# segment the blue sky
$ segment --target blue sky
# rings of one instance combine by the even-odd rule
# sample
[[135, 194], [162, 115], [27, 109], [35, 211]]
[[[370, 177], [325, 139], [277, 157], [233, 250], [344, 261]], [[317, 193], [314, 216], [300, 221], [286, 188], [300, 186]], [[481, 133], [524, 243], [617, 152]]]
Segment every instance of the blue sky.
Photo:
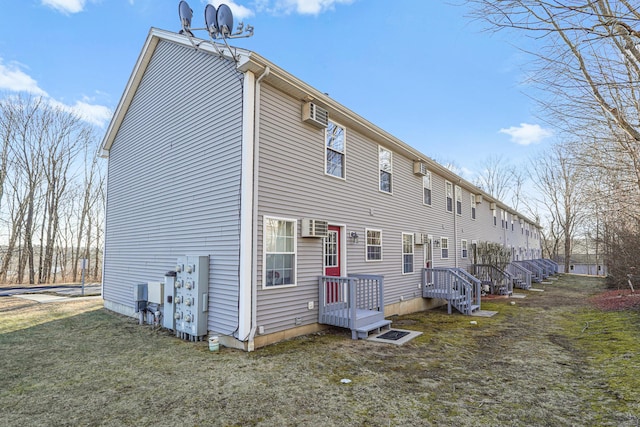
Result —
[[[522, 83], [527, 57], [509, 42], [507, 35], [482, 32], [481, 26], [465, 17], [467, 10], [448, 1], [426, 0], [226, 0], [238, 22], [240, 18], [255, 27], [254, 38], [234, 40], [235, 45], [257, 52], [407, 143], [443, 163], [454, 161], [470, 181], [488, 156], [501, 154], [517, 166], [552, 141], [554, 135], [535, 116], [535, 106], [528, 96], [532, 93]], [[179, 31], [178, 0], [4, 0], [0, 17], [0, 96], [26, 91], [46, 97], [49, 101], [79, 114], [96, 127], [101, 138], [120, 98], [150, 27]], [[193, 27], [203, 26], [204, 1], [192, 0], [188, 2], [194, 11]]]

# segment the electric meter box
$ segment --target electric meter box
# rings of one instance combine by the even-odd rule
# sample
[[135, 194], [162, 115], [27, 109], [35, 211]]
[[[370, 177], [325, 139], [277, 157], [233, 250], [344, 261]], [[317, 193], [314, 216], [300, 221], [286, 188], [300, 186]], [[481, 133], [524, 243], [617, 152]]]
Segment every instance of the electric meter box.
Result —
[[184, 256], [177, 259], [173, 301], [174, 307], [175, 330], [189, 335], [193, 337], [201, 337], [207, 335], [208, 299], [209, 256]]

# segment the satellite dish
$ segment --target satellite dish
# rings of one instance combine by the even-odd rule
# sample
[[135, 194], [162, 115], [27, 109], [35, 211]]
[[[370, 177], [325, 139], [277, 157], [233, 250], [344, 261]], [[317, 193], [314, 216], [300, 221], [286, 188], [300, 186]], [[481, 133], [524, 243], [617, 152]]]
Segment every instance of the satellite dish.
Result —
[[218, 29], [222, 36], [226, 37], [232, 34], [233, 28], [233, 16], [230, 8], [225, 4], [221, 4], [218, 8], [216, 16]]
[[193, 12], [186, 1], [182, 0], [179, 4], [179, 15], [181, 23], [183, 30], [179, 33], [185, 32], [192, 36], [193, 36], [190, 30], [191, 23]]
[[217, 12], [215, 7], [211, 4], [207, 4], [204, 11], [206, 29], [209, 33], [212, 38], [215, 38], [219, 31], [217, 20]]

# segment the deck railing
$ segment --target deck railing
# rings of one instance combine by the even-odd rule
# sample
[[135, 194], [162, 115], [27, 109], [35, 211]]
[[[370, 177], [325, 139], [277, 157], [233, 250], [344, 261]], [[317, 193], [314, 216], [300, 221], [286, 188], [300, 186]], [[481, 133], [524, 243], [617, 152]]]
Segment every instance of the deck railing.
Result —
[[347, 277], [319, 276], [319, 323], [353, 329], [356, 325], [358, 310], [378, 311], [384, 312], [383, 276], [351, 274]]
[[481, 281], [463, 268], [456, 268], [455, 270], [470, 283], [472, 284], [472, 301], [474, 301], [476, 305], [480, 308], [481, 302]]
[[549, 267], [550, 275], [554, 275], [558, 273], [559, 268], [558, 264], [553, 261], [549, 259], [541, 258], [539, 260]]
[[507, 265], [507, 270], [512, 276], [516, 286], [522, 289], [529, 290], [532, 286], [532, 275], [530, 271], [521, 265], [513, 262]]
[[530, 261], [542, 269], [543, 279], [547, 278], [553, 274], [551, 266], [543, 261], [542, 259], [532, 259]]
[[507, 295], [511, 295], [513, 292], [513, 281], [511, 276], [508, 272], [501, 269], [496, 266], [489, 264], [473, 264], [469, 267], [471, 268], [471, 273], [481, 281], [483, 285], [488, 285], [492, 294]]
[[424, 268], [422, 271], [422, 277], [423, 297], [430, 298], [439, 298], [447, 301], [448, 311], [450, 315], [452, 306], [464, 314], [470, 315], [474, 309], [479, 307], [472, 307], [473, 297], [473, 285], [468, 281], [456, 269], [439, 267], [433, 268]]
[[528, 270], [532, 273], [532, 281], [540, 283], [544, 278], [543, 272], [541, 268], [537, 265], [529, 260], [522, 260], [518, 261], [513, 261], [522, 266]]

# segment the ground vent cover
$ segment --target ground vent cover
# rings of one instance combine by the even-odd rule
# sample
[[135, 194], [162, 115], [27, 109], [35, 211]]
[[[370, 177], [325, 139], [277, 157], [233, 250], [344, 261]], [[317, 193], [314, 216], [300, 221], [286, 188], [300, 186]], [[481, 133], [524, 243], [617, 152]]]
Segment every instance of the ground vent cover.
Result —
[[421, 335], [422, 332], [407, 330], [395, 329], [391, 329], [371, 336], [366, 340], [370, 341], [389, 344], [401, 345]]

